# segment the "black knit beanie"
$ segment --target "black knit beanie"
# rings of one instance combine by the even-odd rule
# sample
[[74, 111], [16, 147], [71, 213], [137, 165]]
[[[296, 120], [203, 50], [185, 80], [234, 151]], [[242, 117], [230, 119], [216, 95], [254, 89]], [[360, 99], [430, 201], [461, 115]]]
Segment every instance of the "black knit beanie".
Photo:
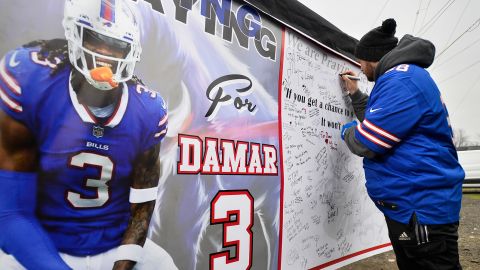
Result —
[[378, 62], [381, 58], [395, 47], [397, 46], [398, 40], [394, 35], [396, 31], [396, 21], [391, 18], [383, 21], [382, 25], [370, 31], [361, 38], [357, 45], [355, 49], [355, 57], [359, 59], [372, 62]]

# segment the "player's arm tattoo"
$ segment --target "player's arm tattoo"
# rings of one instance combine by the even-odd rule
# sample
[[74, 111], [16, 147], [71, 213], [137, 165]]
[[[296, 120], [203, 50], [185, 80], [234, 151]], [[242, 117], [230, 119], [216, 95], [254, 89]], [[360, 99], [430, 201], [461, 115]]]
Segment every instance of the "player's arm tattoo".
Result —
[[[158, 184], [160, 173], [160, 161], [159, 157], [160, 147], [160, 143], [159, 143], [139, 156], [135, 162], [132, 175], [133, 179], [132, 187], [138, 189], [156, 187]], [[143, 203], [135, 203], [131, 204], [131, 216], [128, 227], [124, 234], [122, 244], [135, 244], [143, 246], [146, 240], [149, 225], [155, 205], [155, 200]], [[135, 262], [125, 260], [123, 261], [117, 261], [114, 266], [113, 270], [126, 269], [133, 269]]]

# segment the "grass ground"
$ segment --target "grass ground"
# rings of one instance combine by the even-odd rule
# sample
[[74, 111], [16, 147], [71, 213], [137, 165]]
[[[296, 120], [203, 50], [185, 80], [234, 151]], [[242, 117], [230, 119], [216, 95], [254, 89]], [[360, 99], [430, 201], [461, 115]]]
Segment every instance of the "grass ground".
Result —
[[[460, 224], [459, 229], [459, 246], [460, 260], [463, 270], [480, 270], [480, 193], [467, 193], [463, 195]], [[393, 251], [384, 253], [362, 260], [341, 268], [341, 270], [394, 270], [398, 269]]]

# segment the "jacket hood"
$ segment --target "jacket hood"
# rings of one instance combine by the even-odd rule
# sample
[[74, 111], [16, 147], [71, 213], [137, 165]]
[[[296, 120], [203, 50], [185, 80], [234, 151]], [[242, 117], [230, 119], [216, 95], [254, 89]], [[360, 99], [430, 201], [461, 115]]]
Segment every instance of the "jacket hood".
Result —
[[409, 35], [405, 35], [399, 42], [397, 46], [384, 56], [381, 59], [375, 70], [375, 81], [388, 70], [393, 67], [400, 64], [414, 64], [424, 68], [428, 68], [433, 62], [435, 55], [435, 46], [430, 41]]

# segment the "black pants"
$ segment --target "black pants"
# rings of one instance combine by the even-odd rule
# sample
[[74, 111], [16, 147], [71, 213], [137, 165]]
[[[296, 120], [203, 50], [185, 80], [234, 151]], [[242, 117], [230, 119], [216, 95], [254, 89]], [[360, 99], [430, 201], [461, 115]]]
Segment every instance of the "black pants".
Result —
[[385, 216], [391, 242], [397, 259], [397, 264], [400, 270], [445, 270], [449, 269], [462, 270], [459, 260], [458, 247], [458, 223], [438, 225], [424, 225], [418, 224], [415, 213], [408, 224], [399, 223]]

